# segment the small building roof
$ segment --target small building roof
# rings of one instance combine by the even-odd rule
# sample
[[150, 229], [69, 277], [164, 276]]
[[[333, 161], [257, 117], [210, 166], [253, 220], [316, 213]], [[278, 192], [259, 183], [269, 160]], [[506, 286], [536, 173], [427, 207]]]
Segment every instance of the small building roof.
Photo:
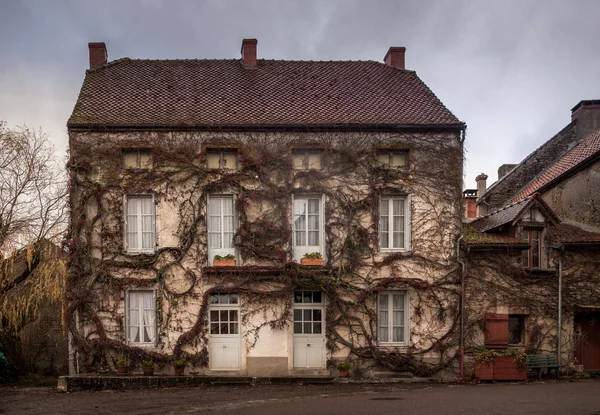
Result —
[[561, 223], [548, 227], [548, 237], [553, 242], [569, 244], [572, 243], [596, 243], [600, 244], [600, 234], [587, 231], [571, 225]]

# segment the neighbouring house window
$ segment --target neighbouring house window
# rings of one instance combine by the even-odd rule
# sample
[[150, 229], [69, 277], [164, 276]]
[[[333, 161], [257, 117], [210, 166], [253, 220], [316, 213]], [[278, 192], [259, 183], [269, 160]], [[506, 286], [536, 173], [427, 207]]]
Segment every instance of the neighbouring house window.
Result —
[[380, 249], [385, 250], [404, 250], [408, 249], [409, 235], [409, 224], [407, 208], [407, 197], [393, 197], [383, 197], [380, 199], [379, 214], [379, 239]]
[[323, 254], [322, 243], [322, 235], [323, 217], [322, 200], [321, 196], [311, 196], [299, 195], [294, 197], [293, 209], [294, 227], [293, 231], [294, 235], [293, 239], [294, 243], [294, 260], [299, 261], [305, 254], [317, 252]]
[[510, 314], [508, 320], [508, 330], [509, 336], [508, 340], [509, 344], [514, 345], [523, 345], [525, 342], [525, 320], [526, 316], [522, 315]]
[[235, 249], [233, 241], [236, 228], [235, 206], [233, 195], [210, 195], [208, 201], [208, 224], [207, 222], [208, 234], [209, 262], [212, 262], [215, 255], [235, 255]]
[[408, 292], [390, 292], [379, 294], [378, 300], [378, 339], [380, 343], [397, 343], [406, 344], [408, 335]]
[[237, 150], [225, 150], [211, 149], [207, 151], [207, 167], [210, 169], [222, 169], [237, 170]]
[[142, 169], [148, 169], [152, 168], [153, 163], [152, 150], [150, 149], [123, 149], [122, 152], [123, 168]]
[[527, 230], [527, 237], [530, 247], [528, 251], [523, 251], [523, 255], [522, 260], [523, 266], [533, 268], [539, 268], [541, 265], [541, 231], [537, 230]]
[[237, 293], [225, 292], [211, 293], [209, 300], [210, 306], [209, 318], [210, 334], [212, 335], [235, 335], [239, 334], [239, 298]]
[[126, 199], [126, 249], [129, 251], [154, 251], [155, 247], [155, 205], [152, 195], [128, 195]]
[[377, 153], [377, 162], [379, 166], [397, 169], [403, 169], [407, 168], [408, 164], [408, 151], [386, 150], [379, 150]]
[[156, 305], [155, 292], [151, 290], [128, 290], [127, 324], [127, 338], [130, 343], [151, 344], [155, 342], [156, 338]]
[[294, 305], [293, 316], [294, 334], [322, 334], [323, 330], [323, 299], [321, 291], [302, 290], [294, 291]]
[[296, 170], [322, 169], [322, 156], [323, 152], [320, 150], [293, 150], [292, 154], [293, 166]]

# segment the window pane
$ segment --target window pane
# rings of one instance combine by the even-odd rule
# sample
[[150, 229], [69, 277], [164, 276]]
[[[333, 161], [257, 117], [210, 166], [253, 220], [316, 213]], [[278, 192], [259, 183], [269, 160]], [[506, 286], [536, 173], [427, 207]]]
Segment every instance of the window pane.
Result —
[[236, 153], [234, 152], [224, 152], [223, 155], [223, 164], [222, 168], [227, 169], [236, 169]]
[[219, 320], [219, 312], [215, 310], [211, 310], [210, 313], [210, 321], [213, 322], [218, 322]]
[[394, 327], [393, 330], [393, 341], [396, 342], [404, 342], [404, 328], [402, 327]]
[[228, 314], [228, 310], [221, 310], [220, 313], [220, 322], [229, 321]]
[[404, 324], [404, 311], [393, 311], [393, 325], [396, 326], [403, 326]]
[[396, 215], [404, 215], [404, 200], [402, 199], [396, 199], [394, 200], [393, 201], [393, 214]]
[[212, 248], [221, 248], [221, 234], [215, 233], [210, 233], [208, 236], [209, 247]]
[[218, 216], [210, 216], [209, 219], [208, 226], [209, 232], [220, 232], [221, 230], [221, 218]]
[[294, 314], [294, 321], [302, 321], [302, 310], [298, 309], [294, 309], [293, 316]]
[[312, 310], [303, 310], [303, 320], [306, 321], [312, 321], [311, 315], [312, 317]]
[[382, 310], [387, 310], [388, 308], [388, 295], [386, 294], [381, 294], [379, 297], [379, 309]]
[[314, 291], [313, 294], [313, 302], [316, 303], [320, 303], [322, 302], [322, 298], [321, 291]]
[[232, 232], [233, 230], [233, 216], [227, 216], [223, 218], [223, 230], [226, 232]]
[[219, 323], [211, 323], [210, 326], [210, 333], [213, 334], [220, 334], [219, 331]]
[[237, 322], [238, 320], [238, 314], [237, 310], [230, 310], [229, 317], [231, 322]]
[[313, 152], [308, 154], [308, 168], [311, 169], [321, 169], [321, 153]]
[[124, 150], [123, 153], [123, 166], [126, 168], [137, 168], [138, 166], [137, 162], [138, 160], [138, 152], [135, 150]]
[[[310, 291], [303, 291], [303, 303], [312, 303], [312, 292]], [[305, 319], [306, 321], [306, 318]]]
[[316, 322], [314, 323], [313, 324], [313, 334], [321, 334], [322, 328], [322, 323], [320, 322]]
[[296, 216], [295, 223], [295, 229], [298, 231], [306, 230], [306, 216]]
[[393, 223], [394, 223], [394, 227], [393, 230], [397, 232], [403, 232], [404, 230], [404, 216], [394, 216]]
[[387, 152], [380, 152], [379, 151], [377, 161], [378, 159], [378, 164], [382, 166], [389, 166], [389, 153]]
[[294, 325], [294, 334], [302, 334], [302, 323], [300, 322], [295, 322]]
[[403, 310], [404, 308], [404, 295], [400, 294], [393, 294], [393, 309], [396, 310]]
[[229, 334], [229, 329], [228, 331], [229, 326], [228, 323], [221, 323], [219, 327], [220, 327], [220, 334]]
[[387, 342], [388, 340], [388, 328], [386, 327], [380, 326], [379, 329], [379, 341], [383, 342]]
[[142, 248], [145, 249], [152, 249], [154, 246], [154, 234], [151, 232], [144, 232], [142, 235]]
[[216, 294], [210, 294], [210, 304], [218, 304], [219, 300], [219, 294], [215, 293]]
[[314, 309], [312, 313], [312, 320], [315, 321], [321, 321], [322, 315], [322, 314], [321, 310], [317, 309]]
[[137, 215], [138, 213], [137, 207], [138, 201], [138, 199], [134, 197], [129, 196], [127, 199], [127, 211], [128, 215]]
[[392, 156], [392, 162], [391, 166], [395, 168], [401, 168], [405, 167], [406, 163], [406, 153], [400, 153], [402, 152], [398, 153], [393, 153]]
[[232, 232], [228, 232], [230, 233], [224, 233], [223, 238], [224, 236], [223, 244], [223, 248], [233, 248], [233, 239], [234, 233]]
[[153, 218], [154, 217], [145, 215], [143, 216], [142, 217], [142, 231], [145, 232], [152, 232], [153, 228]]
[[138, 246], [138, 234], [136, 233], [128, 233], [127, 236], [127, 245], [128, 249], [137, 249], [141, 248]]
[[318, 199], [309, 199], [308, 202], [308, 213], [311, 214], [319, 214], [319, 208], [320, 200]]
[[229, 334], [238, 334], [238, 323], [230, 323], [229, 326]]
[[393, 240], [394, 248], [404, 248], [405, 244], [404, 243], [404, 233], [398, 232], [394, 232], [393, 235]]
[[297, 215], [302, 215], [306, 214], [306, 199], [297, 198], [295, 199], [294, 200], [294, 214]]
[[222, 200], [223, 210], [223, 214], [226, 215], [233, 215], [233, 198], [231, 197], [224, 197]]
[[303, 297], [302, 295], [302, 291], [295, 291], [294, 294], [294, 302], [297, 303], [302, 303]]
[[214, 216], [220, 216], [221, 212], [221, 199], [219, 198], [213, 198], [211, 197], [209, 201], [209, 215]]
[[302, 231], [298, 232], [296, 232], [296, 246], [306, 246], [306, 232]]
[[293, 163], [293, 168], [299, 170], [301, 170], [305, 168], [305, 162], [304, 164], [305, 159], [303, 153], [294, 153], [292, 157]]
[[382, 199], [380, 205], [380, 216], [385, 216], [389, 215], [389, 200], [387, 199]]
[[304, 334], [312, 334], [312, 324], [310, 322], [307, 322], [303, 323]]
[[130, 325], [134, 326], [138, 326], [140, 323], [140, 313], [139, 309], [135, 308], [131, 308], [133, 309], [130, 309], [129, 317], [129, 321]]
[[319, 232], [317, 231], [309, 231], [308, 234], [308, 246], [318, 246], [320, 245], [319, 236]]
[[209, 152], [207, 155], [207, 167], [211, 169], [218, 169], [220, 166], [220, 153], [214, 152]]
[[129, 333], [129, 341], [132, 342], [139, 342], [140, 340], [139, 331], [139, 327], [135, 326], [130, 326]]
[[311, 230], [319, 230], [319, 216], [317, 215], [309, 215], [308, 218], [308, 229]]
[[230, 293], [229, 296], [229, 304], [238, 304], [238, 294], [236, 293]]
[[152, 151], [150, 150], [140, 150], [140, 167], [143, 168], [151, 168], [152, 166]]

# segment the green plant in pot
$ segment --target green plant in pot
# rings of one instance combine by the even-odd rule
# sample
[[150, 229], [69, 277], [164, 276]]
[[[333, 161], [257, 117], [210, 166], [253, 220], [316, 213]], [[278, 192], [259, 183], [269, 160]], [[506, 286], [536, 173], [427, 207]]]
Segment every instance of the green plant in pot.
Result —
[[317, 252], [314, 252], [310, 253], [306, 253], [302, 259], [301, 257], [301, 263], [302, 265], [311, 266], [322, 266], [323, 264], [323, 257], [321, 253]]
[[213, 266], [217, 267], [220, 266], [235, 266], [235, 256], [232, 254], [222, 256], [220, 255], [215, 255], [213, 261]]
[[154, 372], [154, 362], [151, 360], [143, 360], [141, 364], [142, 365], [142, 369], [145, 376], [153, 376]]
[[339, 377], [341, 378], [345, 378], [349, 377], [349, 371], [353, 368], [353, 364], [349, 362], [341, 362], [337, 363], [336, 367], [339, 372]]
[[126, 359], [118, 359], [116, 363], [117, 374], [120, 375], [127, 375], [129, 372], [129, 365]]
[[184, 373], [185, 369], [187, 363], [185, 358], [181, 358], [173, 361], [174, 371], [175, 369], [175, 374], [180, 376], [185, 374]]

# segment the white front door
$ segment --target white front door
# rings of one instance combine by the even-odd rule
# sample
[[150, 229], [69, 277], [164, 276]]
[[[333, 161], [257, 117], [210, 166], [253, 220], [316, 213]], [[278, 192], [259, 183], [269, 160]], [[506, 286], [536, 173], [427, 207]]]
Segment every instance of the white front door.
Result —
[[209, 299], [210, 303], [209, 310], [209, 368], [212, 370], [241, 370], [240, 349], [241, 340], [240, 333], [240, 314], [238, 294], [234, 293], [222, 292], [211, 294]]
[[293, 328], [294, 332], [293, 339], [293, 360], [295, 369], [325, 369], [325, 350], [324, 303], [321, 291], [310, 291], [300, 290], [294, 292]]
[[302, 257], [306, 254], [317, 252], [324, 255], [323, 244], [323, 216], [322, 197], [318, 195], [296, 195], [294, 198], [293, 210], [294, 238], [294, 260], [299, 263]]

